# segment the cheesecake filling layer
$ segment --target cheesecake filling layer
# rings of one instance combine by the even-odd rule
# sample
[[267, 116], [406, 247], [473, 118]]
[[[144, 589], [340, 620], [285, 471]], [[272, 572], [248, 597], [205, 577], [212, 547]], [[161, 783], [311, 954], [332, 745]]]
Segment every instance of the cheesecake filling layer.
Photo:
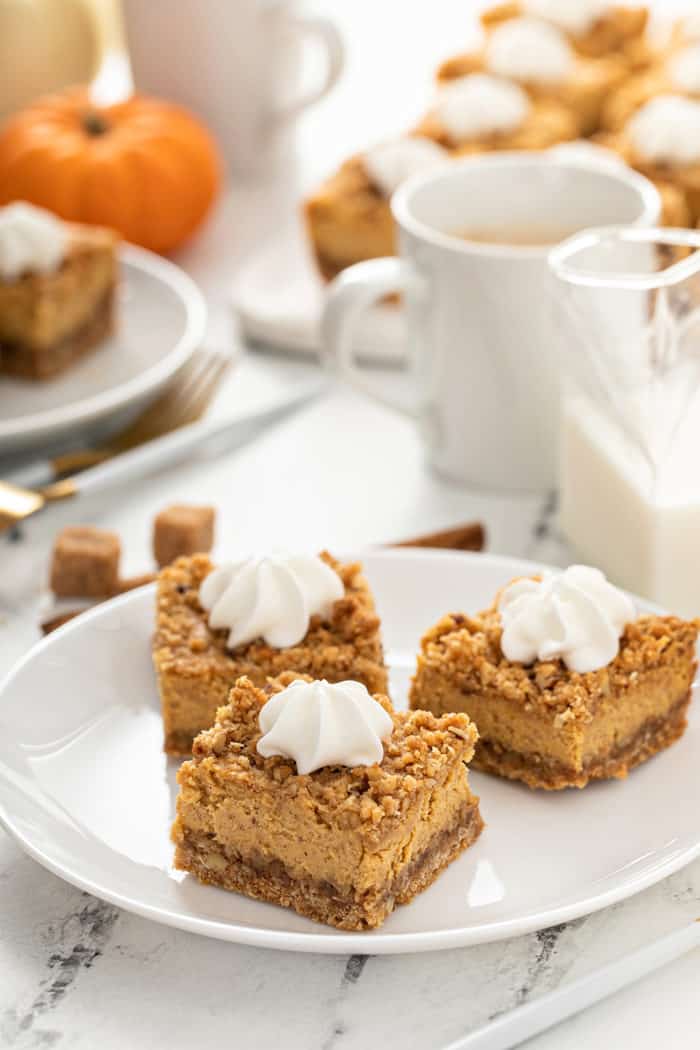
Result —
[[609, 749], [588, 755], [580, 766], [568, 765], [545, 754], [517, 752], [503, 747], [492, 740], [481, 739], [477, 745], [472, 768], [512, 779], [522, 780], [530, 786], [554, 789], [569, 787], [583, 787], [592, 779], [624, 778], [631, 769], [669, 746], [682, 736], [687, 724], [687, 711], [691, 696], [690, 691], [663, 716], [650, 717], [632, 734]]
[[291, 874], [281, 859], [266, 857], [255, 851], [243, 856], [225, 847], [210, 835], [184, 827], [176, 852], [175, 866], [193, 873], [200, 881], [240, 892], [252, 897], [292, 907], [302, 915], [348, 929], [371, 928], [379, 925], [396, 904], [405, 903], [430, 884], [452, 859], [475, 841], [483, 827], [477, 799], [471, 799], [462, 805], [453, 824], [435, 831], [424, 848], [411, 861], [396, 872], [391, 879], [358, 893], [356, 888], [339, 887], [327, 879], [301, 878]]

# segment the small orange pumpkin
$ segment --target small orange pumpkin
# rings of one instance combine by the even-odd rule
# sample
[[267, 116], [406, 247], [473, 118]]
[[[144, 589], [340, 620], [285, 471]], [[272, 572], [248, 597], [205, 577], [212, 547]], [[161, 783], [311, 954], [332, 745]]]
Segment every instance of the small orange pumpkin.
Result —
[[0, 131], [0, 205], [19, 199], [50, 209], [65, 220], [111, 226], [127, 240], [164, 254], [181, 245], [201, 223], [216, 196], [222, 178], [218, 150], [209, 132], [184, 109], [136, 94], [126, 101], [102, 107], [92, 103], [85, 88], [75, 88], [42, 99], [9, 120]]

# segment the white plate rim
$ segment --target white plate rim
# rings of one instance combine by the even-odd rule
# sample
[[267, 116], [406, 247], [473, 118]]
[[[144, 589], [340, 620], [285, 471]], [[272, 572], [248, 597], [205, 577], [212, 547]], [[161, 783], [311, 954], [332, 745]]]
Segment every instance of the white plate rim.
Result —
[[206, 328], [207, 308], [203, 295], [194, 281], [176, 264], [146, 249], [127, 243], [121, 243], [118, 249], [119, 262], [129, 268], [149, 274], [171, 288], [182, 301], [186, 314], [185, 328], [177, 342], [163, 358], [137, 375], [114, 387], [58, 407], [25, 415], [7, 422], [0, 421], [0, 440], [29, 438], [39, 431], [49, 432], [70, 425], [76, 427], [118, 410], [136, 397], [140, 399], [162, 386], [187, 360], [202, 340]]
[[[698, 841], [645, 872], [603, 892], [590, 895], [570, 903], [483, 926], [387, 935], [381, 931], [323, 934], [277, 930], [191, 916], [153, 905], [110, 889], [83, 876], [74, 869], [56, 861], [33, 843], [14, 826], [0, 799], [0, 825], [25, 852], [45, 868], [75, 887], [141, 917], [190, 932], [234, 943], [280, 950], [334, 955], [357, 954], [377, 955], [415, 953], [471, 946], [523, 935], [586, 916], [633, 896], [677, 872], [700, 856], [700, 833]], [[0, 681], [0, 702], [5, 691], [37, 653], [57, 643], [63, 635], [99, 618], [113, 608], [127, 605], [155, 591], [156, 584], [149, 584], [94, 607], [37, 642]], [[361, 560], [372, 554], [399, 560], [453, 558], [457, 552], [440, 550], [368, 548], [348, 556]], [[487, 559], [497, 566], [526, 573], [552, 569], [545, 564], [511, 556], [459, 551], [459, 558], [483, 561]], [[651, 611], [664, 611], [647, 600], [636, 599], [642, 607]]]

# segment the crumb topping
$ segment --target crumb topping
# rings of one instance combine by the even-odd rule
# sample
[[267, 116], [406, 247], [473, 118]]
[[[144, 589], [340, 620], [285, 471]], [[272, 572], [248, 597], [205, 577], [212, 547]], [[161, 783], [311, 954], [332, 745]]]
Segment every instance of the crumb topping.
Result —
[[367, 212], [370, 216], [380, 206], [386, 206], [386, 201], [379, 187], [372, 182], [362, 154], [356, 154], [346, 160], [336, 172], [328, 178], [309, 200], [308, 206], [319, 216], [336, 208], [339, 199], [351, 204], [360, 213]]
[[444, 782], [458, 763], [466, 763], [471, 759], [478, 736], [475, 726], [465, 714], [446, 714], [439, 717], [425, 711], [395, 712], [388, 698], [380, 693], [373, 697], [390, 715], [394, 724], [393, 734], [385, 743], [382, 763], [351, 768], [328, 766], [309, 774], [298, 775], [293, 761], [279, 756], [264, 758], [257, 753], [257, 743], [261, 735], [258, 719], [261, 708], [268, 699], [296, 679], [309, 677], [288, 672], [269, 680], [265, 689], [259, 689], [246, 677], [240, 678], [231, 691], [228, 704], [218, 710], [215, 725], [195, 738], [192, 763], [210, 765], [209, 773], [219, 780], [234, 779], [259, 790], [264, 782], [279, 785], [276, 789], [296, 796], [302, 793], [319, 813], [332, 809], [335, 819], [348, 828], [363, 825], [375, 828], [388, 818], [400, 819], [422, 788]]
[[154, 646], [160, 671], [177, 669], [178, 673], [193, 677], [205, 674], [217, 665], [224, 672], [235, 658], [273, 668], [281, 652], [287, 662], [311, 649], [323, 655], [325, 662], [347, 662], [343, 655], [343, 648], [350, 645], [358, 656], [381, 664], [383, 659], [379, 631], [380, 624], [374, 608], [372, 598], [358, 563], [342, 564], [325, 551], [319, 556], [339, 574], [346, 594], [335, 602], [329, 620], [322, 620], [317, 614], [311, 618], [308, 632], [300, 644], [282, 651], [267, 645], [261, 638], [232, 650], [227, 649], [228, 630], [209, 628], [207, 614], [199, 603], [199, 586], [215, 566], [205, 553], [180, 558], [159, 573], [157, 603], [157, 628]]
[[502, 630], [500, 616], [495, 605], [475, 616], [448, 614], [424, 635], [418, 660], [418, 673], [425, 669], [438, 670], [453, 679], [465, 693], [493, 689], [510, 700], [555, 711], [560, 719], [590, 721], [597, 707], [605, 697], [622, 692], [642, 674], [656, 668], [694, 660], [700, 620], [686, 621], [674, 616], [646, 615], [627, 625], [621, 638], [619, 653], [611, 663], [595, 671], [579, 673], [568, 670], [561, 660], [536, 661], [529, 665], [510, 663], [503, 655], [500, 645]]

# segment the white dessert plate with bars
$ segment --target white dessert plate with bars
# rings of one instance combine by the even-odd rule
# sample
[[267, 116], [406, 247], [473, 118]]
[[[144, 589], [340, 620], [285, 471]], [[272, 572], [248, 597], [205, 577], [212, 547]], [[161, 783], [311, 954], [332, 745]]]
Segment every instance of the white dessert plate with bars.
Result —
[[[536, 792], [518, 784], [472, 772], [472, 786], [479, 792], [486, 827], [480, 839], [409, 905], [398, 908], [377, 932], [350, 933], [319, 925], [290, 911], [197, 883], [192, 877], [173, 870], [169, 829], [174, 810], [177, 763], [164, 756], [156, 683], [150, 655], [155, 589], [147, 587], [113, 600], [73, 620], [33, 648], [0, 687], [0, 821], [21, 846], [42, 865], [82, 889], [149, 919], [224, 940], [281, 949], [334, 953], [393, 953], [433, 950], [497, 940], [574, 919], [639, 892], [700, 856], [700, 708], [692, 703], [689, 727], [682, 740], [633, 772], [627, 780], [592, 784], [582, 791]], [[524, 561], [481, 554], [399, 550], [367, 552], [363, 559], [381, 614], [395, 702], [402, 707], [422, 632], [447, 611], [474, 611], [490, 604], [496, 590], [514, 576], [542, 569]]]
[[28, 381], [0, 375], [0, 456], [22, 448], [59, 441], [65, 435], [136, 409], [159, 391], [176, 373], [202, 341], [206, 324], [206, 304], [197, 286], [179, 267], [149, 251], [129, 245], [119, 247], [120, 277], [115, 332], [91, 353], [54, 379], [42, 381]]

